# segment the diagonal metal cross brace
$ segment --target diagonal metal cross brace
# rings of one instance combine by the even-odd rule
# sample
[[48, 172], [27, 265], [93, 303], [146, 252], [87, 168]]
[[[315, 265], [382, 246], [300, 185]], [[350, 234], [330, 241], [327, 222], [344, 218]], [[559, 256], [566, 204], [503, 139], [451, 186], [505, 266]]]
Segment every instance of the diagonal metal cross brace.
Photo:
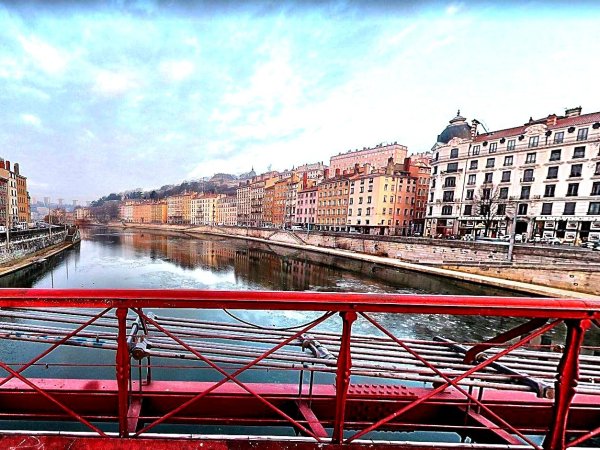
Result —
[[308, 331], [332, 316], [334, 312], [328, 312], [315, 321], [269, 350], [263, 353], [249, 363], [235, 371], [233, 374], [229, 374], [224, 370], [173, 334], [160, 325], [154, 320], [147, 316], [141, 311], [137, 312], [149, 323], [224, 376], [224, 378], [206, 390], [196, 395], [168, 413], [138, 431], [134, 436], [138, 436], [171, 417], [216, 389], [228, 381], [232, 381], [272, 410], [283, 417], [306, 434], [321, 442], [320, 438], [297, 421], [275, 406], [241, 382], [236, 377], [290, 342], [302, 334]]
[[[24, 365], [14, 372], [19, 374], [50, 353], [58, 347], [87, 327], [92, 324], [103, 316], [113, 308], [107, 308], [74, 330], [69, 333], [58, 341], [53, 344], [46, 350]], [[10, 374], [0, 382], [0, 387], [6, 383], [17, 375]]]
[[539, 335], [555, 327], [562, 320], [556, 320], [545, 326], [502, 351], [477, 365], [454, 379], [447, 377], [437, 369], [398, 339], [374, 320], [364, 313], [360, 314], [368, 320], [368, 321], [402, 347], [416, 358], [443, 378], [446, 382], [419, 399], [382, 419], [352, 436], [345, 441], [350, 442], [361, 437], [424, 402], [451, 385], [478, 404], [498, 420], [514, 431], [529, 444], [538, 449], [541, 448], [529, 440], [502, 419], [457, 385], [458, 382], [475, 372], [485, 367], [491, 363]]
[[11, 368], [3, 362], [0, 362], [0, 367], [10, 373], [10, 374], [23, 382], [47, 399], [65, 411], [69, 415], [78, 421], [84, 424], [104, 438], [109, 436], [103, 432], [103, 431], [93, 425], [84, 418], [59, 401], [50, 394], [36, 385], [21, 374]]

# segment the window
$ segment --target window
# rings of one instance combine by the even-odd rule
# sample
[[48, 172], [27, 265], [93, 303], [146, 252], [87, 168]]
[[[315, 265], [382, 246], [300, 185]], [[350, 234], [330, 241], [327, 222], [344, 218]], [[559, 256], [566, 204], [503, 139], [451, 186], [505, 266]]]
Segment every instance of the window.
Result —
[[530, 197], [531, 186], [522, 186], [521, 188], [520, 199], [529, 199]]
[[534, 173], [533, 169], [525, 169], [523, 173], [523, 182], [533, 182], [534, 180], [533, 173]]
[[470, 170], [474, 170], [478, 169], [478, 160], [473, 160], [471, 161], [470, 162], [470, 166], [469, 168]]
[[438, 173], [438, 166], [434, 166], [433, 169], [432, 174], [434, 175]]
[[550, 156], [549, 161], [559, 161], [561, 158], [561, 149], [556, 149], [558, 150], [552, 150]]
[[362, 215], [362, 208], [358, 208], [358, 210], [357, 215], [360, 216]]
[[359, 197], [359, 202], [357, 203], [362, 204], [363, 204], [363, 197]]
[[582, 128], [578, 130], [577, 137], [577, 141], [582, 141], [587, 139], [588, 133], [588, 128]]
[[563, 142], [564, 138], [564, 133], [562, 130], [561, 132], [557, 132], [554, 136], [554, 142], [555, 144], [559, 144]]
[[492, 183], [493, 175], [493, 173], [491, 172], [487, 173], [485, 173], [484, 178], [484, 183]]
[[596, 165], [594, 175], [600, 175], [600, 162], [597, 162]]
[[499, 193], [499, 199], [508, 199], [508, 194], [509, 190], [508, 187], [502, 187], [504, 188], [500, 188]]
[[555, 197], [555, 191], [556, 185], [552, 184], [548, 185], [546, 185], [545, 188], [544, 197]]
[[502, 174], [501, 182], [510, 182], [511, 176], [511, 172], [509, 171], [503, 171]]
[[590, 202], [588, 209], [588, 215], [600, 215], [600, 202]]
[[582, 173], [582, 164], [575, 164], [571, 166], [570, 178], [571, 177], [581, 177]]
[[458, 170], [458, 163], [449, 163], [447, 166], [447, 170], [445, 170], [449, 173], [457, 172]]
[[349, 204], [352, 205], [353, 205], [353, 200], [352, 196], [349, 200]]
[[456, 185], [456, 177], [447, 177], [445, 180], [444, 187], [455, 187]]
[[459, 153], [459, 149], [457, 148], [452, 148], [450, 154], [450, 158], [457, 158]]
[[510, 156], [505, 156], [504, 161], [504, 166], [512, 166], [513, 164], [513, 157], [512, 155]]
[[527, 153], [526, 155], [526, 159], [525, 163], [528, 164], [535, 163], [536, 161], [536, 153]]
[[493, 168], [495, 165], [495, 158], [488, 158], [486, 162], [486, 168]]
[[528, 206], [527, 204], [523, 203], [522, 203], [518, 205], [517, 214], [522, 216], [527, 214]]
[[531, 136], [529, 140], [529, 142], [528, 147], [531, 148], [537, 147], [539, 142], [539, 136]]
[[367, 216], [371, 214], [371, 209], [372, 208], [368, 207], [366, 209], [366, 214]]
[[495, 153], [497, 150], [497, 143], [493, 142], [495, 143], [491, 143], [489, 147], [489, 153]]
[[504, 216], [506, 213], [506, 204], [498, 204], [497, 207], [496, 215], [500, 216]]
[[454, 191], [444, 191], [443, 194], [443, 201], [446, 202], [450, 202], [454, 201]]
[[442, 211], [441, 214], [444, 215], [451, 215], [452, 213], [452, 206], [448, 205], [446, 205], [442, 207]]
[[575, 213], [576, 202], [566, 202], [564, 206], [564, 209], [563, 214], [566, 215], [574, 215]]
[[464, 210], [464, 215], [467, 216], [471, 216], [472, 214], [472, 205], [465, 205]]
[[557, 166], [550, 166], [552, 167], [548, 167], [547, 179], [554, 179], [558, 178], [558, 171], [559, 167]]
[[474, 191], [473, 189], [469, 189], [467, 190], [466, 191], [466, 200], [473, 200], [474, 196]]
[[470, 185], [474, 185], [476, 182], [476, 175], [474, 174], [472, 174], [468, 176], [468, 179], [467, 184]]
[[544, 215], [551, 215], [552, 213], [552, 203], [543, 203], [542, 205], [542, 209], [541, 214]]
[[573, 196], [577, 196], [578, 194], [579, 183], [572, 183], [568, 184], [568, 187], [566, 196], [570, 196], [569, 197]]
[[507, 150], [510, 151], [515, 149], [515, 145], [516, 141], [513, 139], [512, 139], [508, 141], [507, 146]]
[[481, 196], [483, 200], [489, 200], [491, 196], [491, 189], [487, 188], [483, 188], [485, 189], [482, 189], [482, 196]]
[[574, 150], [572, 158], [574, 159], [579, 158], [584, 158], [585, 156], [585, 146], [581, 146], [579, 147], [575, 147]]
[[372, 203], [372, 198], [373, 197], [369, 196], [367, 198], [367, 203], [370, 204]]
[[348, 215], [351, 216], [352, 214], [352, 209], [351, 207], [348, 211]]
[[478, 145], [474, 146], [473, 145], [472, 154], [475, 155], [479, 155], [480, 153], [480, 146]]

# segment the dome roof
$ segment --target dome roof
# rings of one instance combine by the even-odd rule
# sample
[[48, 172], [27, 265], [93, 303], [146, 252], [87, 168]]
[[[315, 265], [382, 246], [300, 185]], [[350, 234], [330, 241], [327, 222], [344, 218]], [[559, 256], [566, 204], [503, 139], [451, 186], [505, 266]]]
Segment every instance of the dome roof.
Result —
[[467, 139], [471, 139], [471, 128], [467, 122], [465, 118], [460, 115], [460, 109], [454, 118], [450, 120], [449, 124], [442, 132], [437, 138], [437, 142], [440, 143], [447, 144], [450, 140], [454, 138]]

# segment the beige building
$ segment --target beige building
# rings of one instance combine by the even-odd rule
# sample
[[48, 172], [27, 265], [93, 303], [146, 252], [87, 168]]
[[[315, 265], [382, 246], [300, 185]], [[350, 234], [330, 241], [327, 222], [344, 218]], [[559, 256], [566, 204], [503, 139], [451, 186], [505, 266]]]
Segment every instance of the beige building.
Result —
[[329, 172], [334, 174], [338, 170], [343, 174], [344, 171], [350, 172], [353, 171], [356, 165], [361, 166], [369, 164], [376, 169], [386, 167], [390, 157], [397, 162], [403, 162], [407, 155], [407, 147], [394, 143], [392, 144], [380, 144], [372, 148], [364, 148], [361, 150], [350, 150], [345, 153], [341, 153], [330, 158], [330, 163]]
[[223, 196], [217, 200], [217, 216], [216, 221], [218, 226], [219, 225], [233, 226], [237, 225], [237, 196], [233, 195], [229, 195], [227, 196]]
[[250, 226], [251, 201], [250, 198], [251, 187], [250, 186], [250, 180], [246, 180], [240, 184], [236, 191], [236, 199], [237, 221], [237, 225], [242, 226]]
[[191, 199], [190, 205], [191, 215], [191, 225], [215, 225], [218, 223], [217, 218], [217, 204], [219, 199], [226, 196], [223, 194], [204, 194]]
[[417, 178], [411, 177], [404, 164], [395, 164], [390, 160], [387, 168], [364, 172], [353, 176], [350, 181], [347, 225], [350, 231], [356, 231], [366, 234], [380, 234], [407, 235], [412, 234], [414, 227], [413, 221], [415, 213], [415, 201], [417, 182]]
[[509, 128], [479, 134], [477, 120], [469, 125], [459, 113], [439, 136], [433, 150], [431, 191], [427, 210], [426, 231], [432, 235], [445, 235], [486, 234], [493, 236], [507, 234], [512, 219], [516, 220], [515, 231], [528, 237], [556, 237], [571, 242], [582, 240], [600, 240], [600, 112], [581, 114], [581, 107], [567, 109], [564, 115], [551, 114], [546, 117]]
[[183, 194], [167, 197], [167, 222], [171, 224], [191, 224], [191, 201], [198, 194], [192, 193], [183, 193]]

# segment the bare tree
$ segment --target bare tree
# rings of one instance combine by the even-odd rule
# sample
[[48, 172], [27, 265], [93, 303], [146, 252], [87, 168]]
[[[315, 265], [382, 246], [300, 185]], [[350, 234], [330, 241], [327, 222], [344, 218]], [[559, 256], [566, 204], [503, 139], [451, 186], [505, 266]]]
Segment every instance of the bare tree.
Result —
[[494, 222], [506, 219], [506, 199], [501, 198], [500, 188], [492, 184], [483, 184], [479, 189], [473, 200], [473, 208], [472, 213], [483, 221], [484, 229], [484, 236], [488, 238]]

